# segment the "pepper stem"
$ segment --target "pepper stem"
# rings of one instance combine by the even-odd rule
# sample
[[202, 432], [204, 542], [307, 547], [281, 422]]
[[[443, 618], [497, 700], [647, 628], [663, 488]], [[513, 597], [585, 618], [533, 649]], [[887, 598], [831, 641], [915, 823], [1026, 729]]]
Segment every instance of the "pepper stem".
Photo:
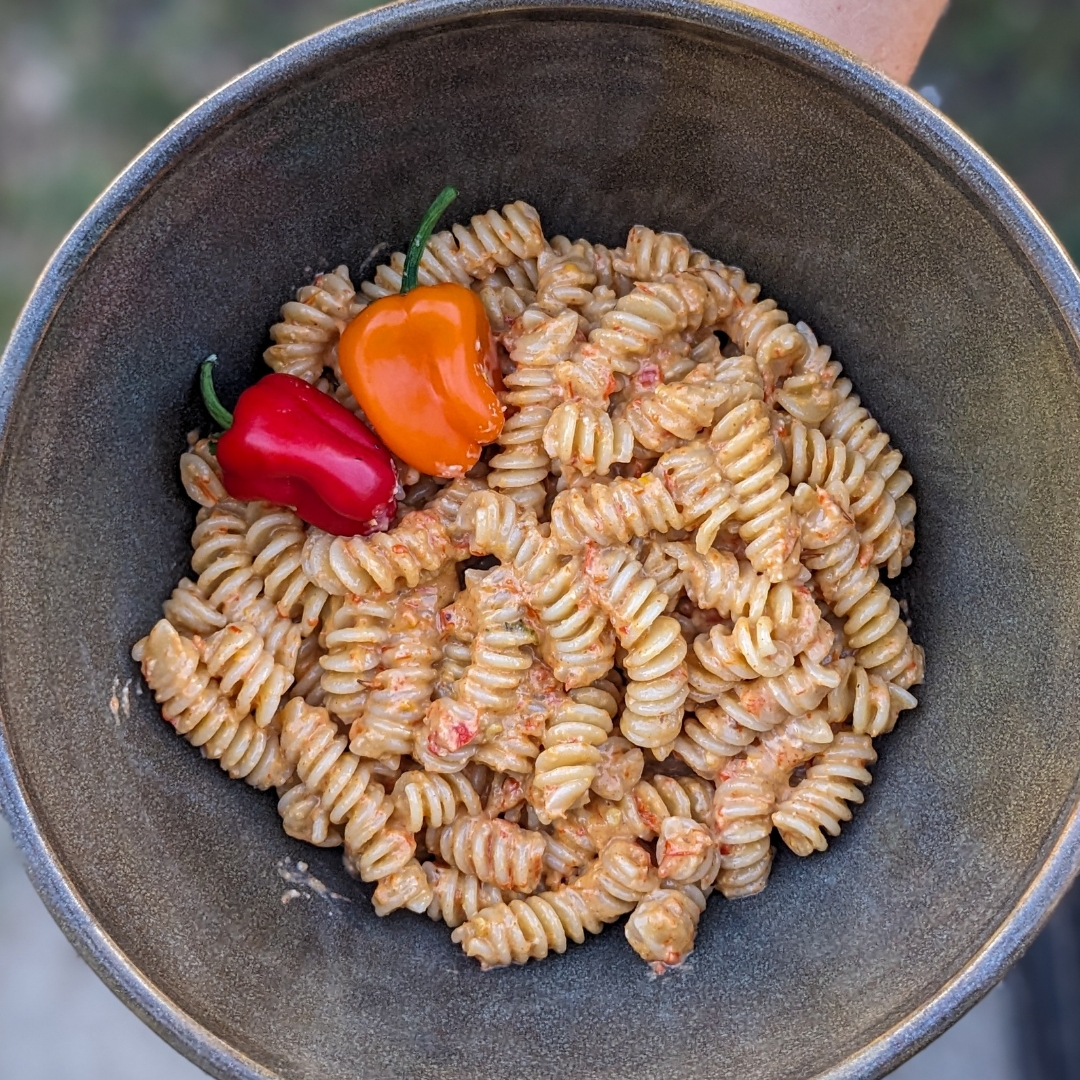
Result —
[[218, 356], [212, 354], [200, 366], [200, 387], [204, 403], [213, 420], [226, 431], [233, 425], [233, 414], [223, 406], [217, 396], [213, 383], [213, 368]]
[[416, 287], [420, 260], [436, 224], [451, 202], [456, 198], [458, 193], [454, 187], [447, 186], [440, 192], [426, 212], [408, 250], [402, 278], [400, 293], [404, 294]]

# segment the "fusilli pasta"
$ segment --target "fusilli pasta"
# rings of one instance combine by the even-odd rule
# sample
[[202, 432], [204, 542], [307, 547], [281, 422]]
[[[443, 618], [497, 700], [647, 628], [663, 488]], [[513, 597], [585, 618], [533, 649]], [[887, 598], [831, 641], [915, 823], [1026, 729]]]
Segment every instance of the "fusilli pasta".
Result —
[[[292, 508], [229, 496], [212, 438], [191, 433], [179, 460], [182, 486], [197, 506], [190, 567], [133, 653], [166, 721], [232, 777], [275, 792], [285, 833], [317, 847], [342, 847], [346, 871], [376, 886], [371, 904], [379, 916], [405, 908], [445, 923], [465, 952], [487, 968], [541, 958], [627, 914], [626, 940], [658, 974], [686, 960], [710, 893], [732, 901], [765, 888], [775, 855], [773, 832], [799, 857], [824, 850], [863, 797], [878, 737], [891, 732], [923, 677], [923, 655], [887, 582], [911, 561], [916, 506], [901, 455], [862, 403], [832, 352], [738, 269], [712, 259], [679, 234], [635, 226], [620, 249], [544, 234], [537, 211], [516, 201], [431, 236], [419, 261], [419, 285], [454, 284], [473, 290], [488, 316], [502, 369], [503, 429], [466, 476], [430, 477], [395, 457], [397, 508], [391, 529], [366, 536], [335, 536], [307, 524]], [[370, 424], [343, 377], [337, 342], [357, 313], [402, 289], [406, 255], [393, 252], [357, 290], [345, 265], [319, 275], [283, 306], [264, 360], [275, 371], [296, 375]]]

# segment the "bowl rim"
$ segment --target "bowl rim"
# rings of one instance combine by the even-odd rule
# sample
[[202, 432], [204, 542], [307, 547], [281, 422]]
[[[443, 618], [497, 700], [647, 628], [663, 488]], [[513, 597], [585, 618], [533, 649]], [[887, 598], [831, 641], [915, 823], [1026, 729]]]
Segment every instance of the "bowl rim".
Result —
[[[1062, 332], [1080, 346], [1080, 276], [1044, 219], [987, 154], [928, 102], [833, 43], [788, 22], [725, 0], [400, 0], [334, 24], [291, 45], [244, 72], [190, 108], [132, 161], [76, 223], [39, 276], [0, 359], [0, 464], [4, 460], [13, 407], [24, 376], [68, 290], [93, 252], [170, 170], [224, 124], [332, 60], [389, 37], [474, 18], [558, 18], [568, 16], [644, 23], [743, 40], [825, 80], [882, 120], [922, 156], [944, 170], [985, 210], [1007, 244], [1021, 254], [1056, 304]], [[238, 1080], [281, 1080], [279, 1076], [204, 1027], [153, 984], [102, 929], [62, 865], [33, 809], [33, 798], [20, 779], [4, 718], [0, 712], [0, 810], [7, 819], [30, 878], [56, 922], [91, 968], [130, 1009], [182, 1054], [213, 1076]], [[816, 1080], [852, 1080], [882, 1076], [922, 1048], [982, 998], [1033, 940], [1080, 870], [1080, 803], [1075, 790], [1045, 860], [1008, 915], [960, 970], [924, 1003], [846, 1059], [816, 1076]]]

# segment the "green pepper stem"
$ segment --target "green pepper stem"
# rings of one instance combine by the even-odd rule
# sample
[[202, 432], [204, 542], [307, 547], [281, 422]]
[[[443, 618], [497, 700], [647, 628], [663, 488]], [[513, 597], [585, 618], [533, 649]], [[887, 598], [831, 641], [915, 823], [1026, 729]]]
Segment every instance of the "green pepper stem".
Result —
[[216, 355], [211, 355], [201, 364], [200, 373], [200, 387], [204, 403], [213, 420], [224, 429], [228, 430], [233, 424], [233, 414], [223, 406], [217, 396], [213, 383], [213, 368], [217, 360]]
[[458, 194], [455, 188], [447, 186], [440, 192], [426, 212], [408, 250], [400, 292], [404, 294], [416, 287], [420, 260], [435, 226], [439, 219]]

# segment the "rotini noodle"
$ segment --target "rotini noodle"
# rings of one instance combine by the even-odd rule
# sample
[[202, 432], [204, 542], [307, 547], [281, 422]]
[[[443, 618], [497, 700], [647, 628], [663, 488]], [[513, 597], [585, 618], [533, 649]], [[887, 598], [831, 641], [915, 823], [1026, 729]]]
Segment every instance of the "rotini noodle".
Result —
[[255, 628], [244, 623], [230, 623], [206, 639], [201, 651], [201, 657], [210, 675], [218, 680], [221, 692], [227, 695], [237, 691], [236, 707], [241, 715], [253, 714], [257, 727], [264, 728], [270, 724], [285, 693], [293, 681], [293, 674], [276, 662]]
[[437, 625], [438, 599], [436, 587], [424, 586], [407, 592], [397, 600], [379, 658], [380, 669], [372, 679], [363, 709], [353, 721], [350, 730], [350, 749], [359, 756], [373, 759], [397, 757], [411, 752], [415, 736], [431, 700], [437, 675], [435, 665], [440, 654]]
[[814, 758], [803, 779], [773, 813], [773, 822], [786, 845], [797, 855], [806, 856], [815, 851], [824, 851], [829, 845], [824, 833], [834, 837], [839, 836], [841, 823], [851, 819], [850, 803], [863, 803], [863, 796], [857, 785], [868, 785], [872, 778], [866, 767], [877, 760], [869, 735], [840, 730], [832, 743]]
[[424, 862], [423, 869], [432, 890], [432, 898], [426, 911], [431, 919], [444, 922], [448, 927], [454, 928], [471, 919], [483, 908], [502, 903], [514, 897], [513, 893], [482, 881], [474, 874], [467, 874], [455, 868], [440, 865], [434, 862]]
[[698, 923], [706, 905], [706, 895], [693, 884], [676, 888], [660, 888], [641, 899], [628, 919], [625, 930], [626, 939], [637, 954], [651, 966], [655, 973], [661, 974], [670, 968], [679, 966], [693, 950]]
[[295, 300], [287, 302], [281, 309], [281, 321], [270, 328], [270, 334], [275, 344], [264, 351], [264, 361], [275, 371], [294, 375], [313, 385], [321, 377], [323, 370], [336, 362], [336, 346], [342, 330], [367, 304], [363, 299], [357, 297], [347, 267], [342, 264], [333, 271], [316, 276], [313, 284], [299, 289]]
[[609, 484], [592, 484], [588, 488], [563, 491], [553, 501], [550, 513], [552, 532], [562, 552], [574, 553], [590, 541], [601, 546], [628, 542], [634, 537], [644, 538], [655, 532], [664, 533], [683, 527], [683, 519], [662, 481], [656, 476], [649, 475], [639, 478], [617, 478]]
[[793, 510], [778, 440], [772, 431], [767, 407], [761, 401], [751, 400], [730, 411], [714, 428], [711, 438], [722, 475], [733, 487], [732, 493], [739, 504], [733, 516], [742, 523], [738, 532], [746, 544], [746, 556], [758, 572], [767, 574], [773, 581], [783, 580], [799, 570], [799, 522]]
[[486, 908], [455, 930], [451, 939], [462, 945], [466, 954], [479, 960], [483, 969], [525, 963], [529, 958], [542, 959], [550, 952], [563, 953], [570, 939], [578, 944], [584, 941], [585, 932], [598, 933], [604, 924], [612, 922], [632, 909], [642, 897], [654, 889], [658, 881], [647, 852], [631, 841], [615, 839], [607, 846], [590, 870], [573, 883], [556, 890]]
[[[339, 730], [325, 709], [308, 706], [301, 698], [289, 700], [282, 714], [282, 745], [306, 791], [320, 797], [332, 825], [342, 825], [346, 865], [364, 881], [376, 881], [403, 870], [412, 861], [416, 846], [412, 833], [390, 820], [394, 811], [394, 804], [380, 784], [372, 779], [372, 765], [348, 751], [348, 739]], [[428, 900], [418, 910], [426, 910]]]
[[141, 664], [144, 679], [161, 706], [164, 719], [207, 757], [217, 761], [233, 779], [241, 779], [261, 790], [284, 784], [293, 771], [282, 751], [274, 727], [259, 728], [251, 715], [242, 715], [232, 707], [200, 659], [197, 647], [179, 633], [163, 618], [154, 627], [149, 635], [137, 642], [132, 651], [133, 658]]
[[426, 841], [429, 850], [438, 854], [445, 863], [469, 874], [474, 874], [482, 881], [504, 889], [526, 893], [534, 892], [540, 881], [546, 840], [543, 834], [524, 829], [505, 820], [480, 816], [461, 816], [447, 826], [429, 829]]
[[[466, 287], [487, 313], [502, 378], [490, 377], [504, 414], [501, 432], [466, 474], [434, 478], [392, 454], [397, 508], [388, 531], [336, 536], [306, 523], [294, 508], [230, 497], [212, 437], [190, 432], [180, 458], [180, 480], [196, 507], [190, 570], [163, 603], [163, 616], [131, 650], [168, 724], [233, 777], [275, 794], [284, 832], [313, 846], [342, 848], [346, 872], [375, 886], [371, 905], [378, 916], [405, 908], [445, 923], [465, 952], [489, 969], [557, 953], [626, 914], [627, 942], [658, 975], [687, 960], [708, 895], [750, 896], [766, 886], [774, 859], [773, 830], [799, 856], [824, 850], [863, 797], [878, 738], [892, 731], [923, 676], [923, 655], [887, 582], [911, 561], [916, 506], [902, 458], [807, 323], [795, 323], [740, 270], [713, 259], [679, 234], [635, 225], [620, 249], [544, 233], [537, 210], [517, 201], [430, 236], [419, 260], [418, 284]], [[318, 275], [281, 308], [264, 360], [332, 398], [375, 431], [346, 381], [337, 346], [347, 325], [371, 303], [401, 292], [407, 256], [393, 251], [356, 287], [345, 265]]]
[[400, 583], [414, 588], [425, 575], [434, 576], [448, 563], [467, 558], [467, 550], [456, 543], [451, 531], [462, 503], [467, 495], [481, 487], [478, 481], [458, 479], [443, 489], [424, 510], [411, 511], [390, 531], [365, 537], [333, 537], [315, 528], [310, 528], [302, 553], [302, 568], [312, 581], [331, 595], [366, 595], [376, 592], [391, 593]]

